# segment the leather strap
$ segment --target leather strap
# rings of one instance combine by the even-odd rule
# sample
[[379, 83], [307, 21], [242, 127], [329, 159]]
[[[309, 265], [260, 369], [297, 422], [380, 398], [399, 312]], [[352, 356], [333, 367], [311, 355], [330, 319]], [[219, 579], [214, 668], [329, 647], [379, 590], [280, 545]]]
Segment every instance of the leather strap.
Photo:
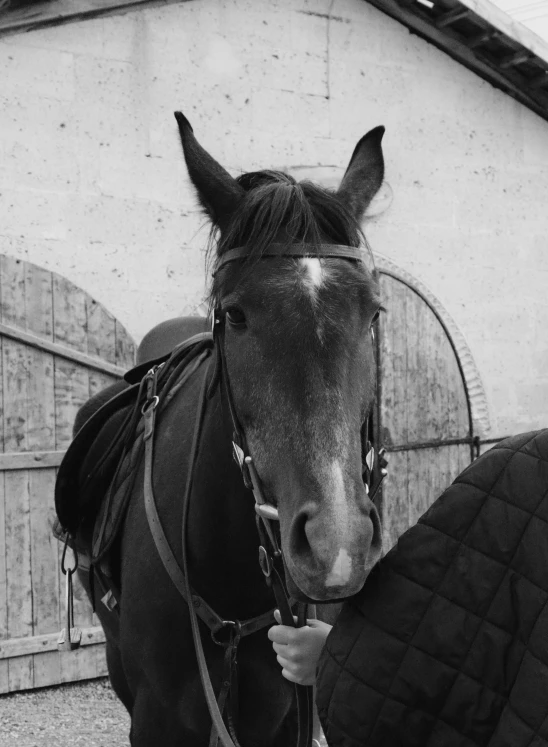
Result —
[[[308, 257], [315, 258], [337, 258], [350, 259], [356, 261], [363, 260], [366, 256], [364, 250], [358, 247], [352, 247], [344, 245], [326, 244], [317, 245], [311, 244], [297, 244], [293, 245], [277, 244], [271, 244], [259, 257], [302, 258]], [[232, 249], [225, 252], [220, 258], [215, 270], [216, 273], [227, 263], [236, 260], [246, 259], [252, 255], [249, 248], [244, 246]]]
[[[209, 673], [201, 639], [197, 614], [193, 605], [189, 605], [190, 620], [201, 682], [214, 728], [220, 740], [223, 747], [236, 747], [224, 723], [217, 701]], [[208, 377], [207, 369], [202, 379], [192, 441], [190, 461], [187, 473], [187, 479], [184, 492], [182, 542], [183, 575], [187, 598], [190, 599], [192, 594], [189, 579], [187, 551], [187, 531], [189, 500], [192, 488], [194, 469], [199, 448], [200, 433], [205, 409]]]
[[[217, 704], [221, 714], [226, 711], [226, 719], [229, 733], [236, 747], [241, 747], [236, 734], [238, 705], [237, 657], [237, 651], [241, 635], [239, 629], [236, 629], [231, 637], [230, 643], [226, 646], [223, 665], [222, 684], [217, 700]], [[213, 723], [210, 736], [209, 747], [218, 747], [218, 735]]]
[[[261, 541], [260, 554], [264, 556], [261, 565], [267, 584], [272, 588], [280, 614], [282, 624], [289, 627], [296, 627], [291, 606], [291, 601], [288, 597], [284, 582], [284, 572], [283, 559], [279, 549], [270, 553], [267, 548], [270, 543], [270, 531], [267, 532], [269, 520], [257, 516], [256, 520], [258, 532]], [[313, 687], [301, 685], [294, 683], [297, 708], [297, 722], [298, 728], [297, 747], [308, 747], [312, 744], [313, 720]], [[301, 627], [307, 623], [307, 604], [298, 603], [297, 607], [298, 611], [297, 627]]]
[[[155, 422], [157, 406], [152, 404], [144, 407], [143, 415], [145, 426], [144, 438], [145, 442], [144, 489], [144, 497], [145, 509], [150, 530], [156, 547], [164, 566], [174, 585], [191, 609], [195, 610], [198, 615], [214, 634], [225, 628], [225, 621], [209, 606], [205, 600], [191, 589], [188, 596], [183, 572], [170, 546], [162, 526], [155, 501], [152, 478]], [[241, 636], [247, 636], [273, 623], [273, 611], [269, 610], [261, 615], [241, 622]]]
[[[311, 743], [313, 723], [313, 687], [294, 683], [296, 699], [298, 732], [297, 739], [297, 747], [310, 747]], [[276, 559], [273, 559], [271, 577], [273, 590], [275, 595], [283, 626], [296, 627], [284, 584], [282, 575], [277, 567]], [[297, 628], [306, 623], [306, 604], [298, 604], [299, 618]], [[304, 622], [302, 613], [304, 612]]]
[[[236, 741], [232, 740], [223, 720], [210, 677], [204, 652], [198, 622], [198, 616], [206, 623], [213, 633], [226, 627], [228, 621], [223, 621], [192, 589], [189, 581], [187, 551], [187, 532], [188, 514], [194, 469], [197, 457], [205, 409], [209, 366], [205, 366], [199, 396], [195, 419], [186, 484], [183, 496], [182, 552], [183, 568], [180, 568], [167, 540], [158, 513], [154, 498], [152, 477], [155, 416], [158, 400], [155, 390], [155, 372], [150, 372], [153, 380], [149, 390], [149, 398], [142, 411], [145, 423], [145, 446], [144, 491], [145, 509], [149, 525], [157, 550], [172, 581], [187, 603], [201, 682], [212, 721], [213, 728], [223, 747], [239, 747]], [[273, 612], [269, 612], [238, 625], [237, 638], [245, 634], [249, 634], [273, 622]], [[235, 667], [235, 646], [230, 654], [230, 666]], [[222, 686], [220, 695], [225, 700], [229, 694]]]

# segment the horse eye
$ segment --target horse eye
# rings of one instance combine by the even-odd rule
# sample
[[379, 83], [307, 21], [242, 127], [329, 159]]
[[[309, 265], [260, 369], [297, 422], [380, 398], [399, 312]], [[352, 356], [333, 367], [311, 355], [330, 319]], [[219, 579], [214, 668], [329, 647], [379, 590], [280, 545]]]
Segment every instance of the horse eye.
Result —
[[374, 315], [371, 322], [371, 326], [374, 326], [377, 322], [379, 319], [381, 310], [379, 309], [378, 308]]
[[245, 325], [246, 321], [245, 315], [242, 310], [236, 307], [230, 307], [226, 312], [226, 317], [230, 324], [236, 327]]

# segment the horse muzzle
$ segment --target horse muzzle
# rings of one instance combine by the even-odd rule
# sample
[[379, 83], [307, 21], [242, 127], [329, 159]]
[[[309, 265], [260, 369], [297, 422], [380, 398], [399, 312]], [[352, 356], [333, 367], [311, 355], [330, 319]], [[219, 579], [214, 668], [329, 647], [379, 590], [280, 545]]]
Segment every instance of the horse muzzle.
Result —
[[293, 590], [295, 597], [302, 601], [314, 601], [318, 602], [337, 601], [356, 594], [362, 587], [370, 571], [381, 557], [382, 545], [380, 521], [377, 510], [367, 498], [360, 510], [355, 504], [344, 513], [325, 510], [313, 502], [306, 503], [289, 522], [286, 527], [282, 511], [281, 522], [282, 546], [287, 572], [297, 589]]

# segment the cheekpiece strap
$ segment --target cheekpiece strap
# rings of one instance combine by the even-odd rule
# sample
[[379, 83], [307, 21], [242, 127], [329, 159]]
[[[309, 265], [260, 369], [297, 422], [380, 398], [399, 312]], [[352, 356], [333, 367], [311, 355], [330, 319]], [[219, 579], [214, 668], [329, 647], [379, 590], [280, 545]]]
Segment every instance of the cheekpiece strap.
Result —
[[[262, 253], [261, 258], [266, 257], [325, 258], [343, 258], [357, 261], [364, 260], [366, 256], [364, 250], [358, 247], [351, 247], [346, 245], [324, 244], [320, 245], [306, 244], [272, 244]], [[249, 248], [244, 246], [229, 250], [222, 255], [216, 268], [216, 272], [227, 263], [232, 261], [245, 259], [251, 255]]]

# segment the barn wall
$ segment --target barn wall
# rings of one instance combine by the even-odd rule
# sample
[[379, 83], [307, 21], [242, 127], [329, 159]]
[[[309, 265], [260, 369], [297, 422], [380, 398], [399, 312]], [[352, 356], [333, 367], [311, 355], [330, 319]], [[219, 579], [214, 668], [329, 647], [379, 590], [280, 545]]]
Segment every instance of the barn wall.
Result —
[[97, 298], [139, 339], [153, 323], [193, 308], [204, 291], [204, 247], [207, 236], [183, 167], [172, 110], [182, 107], [202, 141], [233, 173], [259, 167], [344, 166], [357, 139], [369, 128], [384, 122], [387, 177], [395, 196], [389, 209], [369, 225], [372, 246], [427, 283], [453, 316], [469, 342], [487, 391], [495, 435], [547, 425], [548, 393], [548, 269], [546, 192], [548, 188], [548, 124], [361, 0], [194, 0], [22, 34], [0, 40], [0, 252], [21, 257], [63, 274]]

